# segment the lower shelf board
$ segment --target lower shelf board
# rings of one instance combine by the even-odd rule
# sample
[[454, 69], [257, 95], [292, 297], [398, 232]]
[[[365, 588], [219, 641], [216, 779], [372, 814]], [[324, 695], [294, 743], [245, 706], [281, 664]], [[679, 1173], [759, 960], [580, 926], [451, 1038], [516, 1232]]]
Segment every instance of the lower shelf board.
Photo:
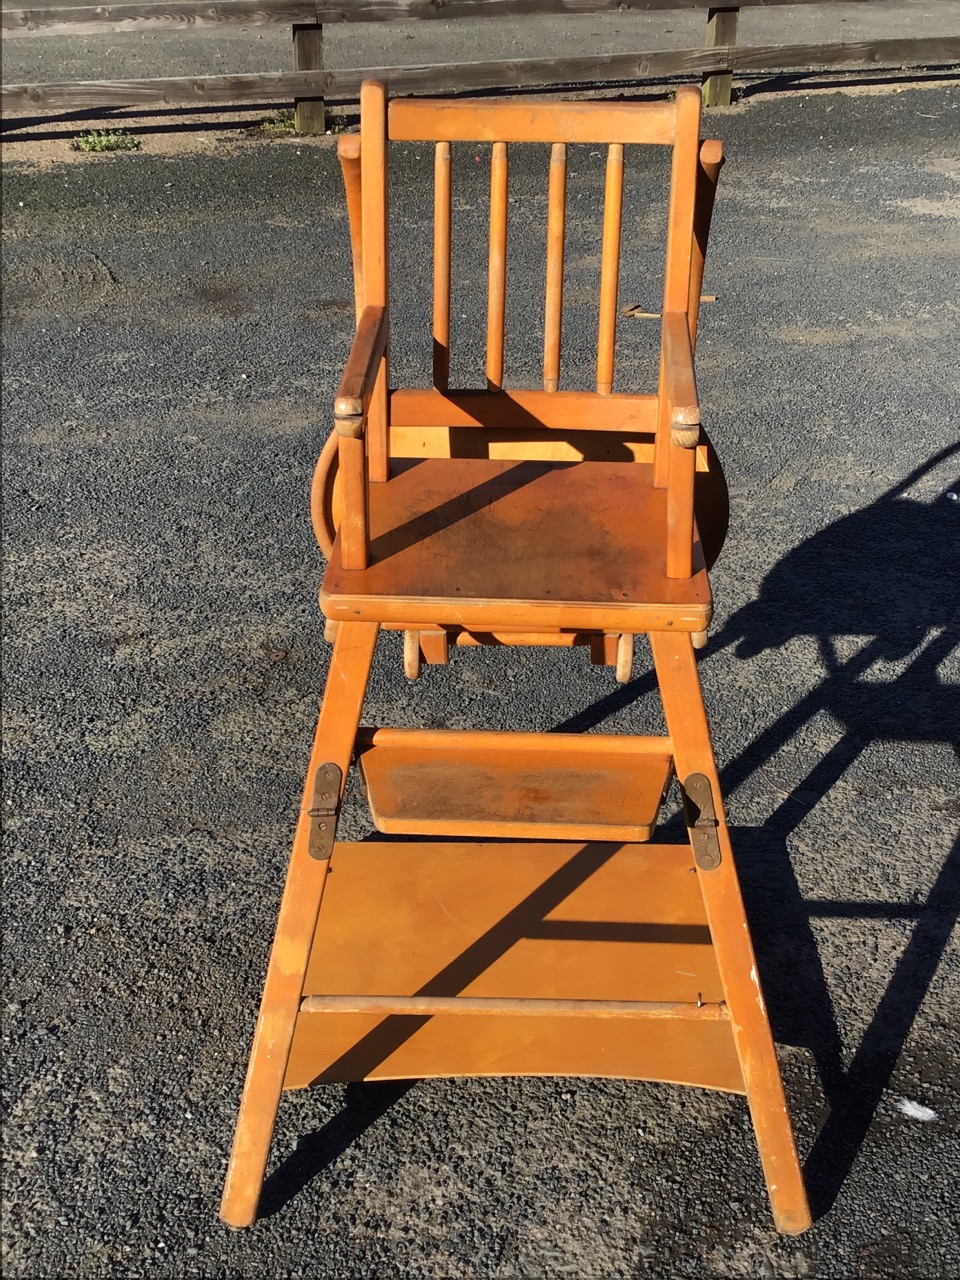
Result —
[[[664, 1080], [741, 1093], [744, 1087], [729, 1021], [722, 1014], [722, 990], [689, 846], [608, 843], [522, 844], [370, 842], [335, 846], [304, 989], [306, 1009], [299, 1015], [284, 1086], [290, 1090], [325, 1081], [484, 1075], [577, 1075]], [[459, 996], [473, 1000], [614, 1001], [680, 1007], [677, 1016], [636, 1012], [599, 1017], [596, 1009], [541, 1012], [458, 1010], [449, 1002]], [[325, 1012], [309, 1012], [310, 998], [351, 997], [354, 1004], [387, 992], [440, 999], [436, 1012], [420, 1013], [415, 999], [399, 1013], [382, 1010], [341, 1011], [333, 999]]]

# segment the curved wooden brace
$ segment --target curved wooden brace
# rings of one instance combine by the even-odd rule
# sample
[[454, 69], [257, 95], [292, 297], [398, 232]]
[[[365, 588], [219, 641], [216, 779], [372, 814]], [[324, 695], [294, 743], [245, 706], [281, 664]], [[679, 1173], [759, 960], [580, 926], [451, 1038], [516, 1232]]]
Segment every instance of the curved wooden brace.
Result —
[[334, 543], [342, 512], [342, 488], [339, 477], [338, 456], [339, 456], [337, 432], [332, 432], [325, 443], [318, 458], [311, 485], [310, 506], [312, 527], [319, 546], [328, 562], [331, 557]]

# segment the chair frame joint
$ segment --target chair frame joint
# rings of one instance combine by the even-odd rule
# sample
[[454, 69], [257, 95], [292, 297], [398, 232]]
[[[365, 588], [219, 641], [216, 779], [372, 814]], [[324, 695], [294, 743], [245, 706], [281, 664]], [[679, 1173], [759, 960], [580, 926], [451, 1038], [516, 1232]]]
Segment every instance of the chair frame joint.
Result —
[[327, 861], [331, 857], [334, 845], [343, 779], [343, 772], [335, 762], [325, 762], [318, 767], [315, 776], [312, 806], [306, 811], [311, 820], [308, 847], [309, 856], [318, 861]]
[[718, 836], [719, 824], [710, 779], [704, 773], [690, 773], [682, 784], [684, 813], [695, 861], [699, 870], [708, 871], [716, 870], [721, 862], [721, 850]]

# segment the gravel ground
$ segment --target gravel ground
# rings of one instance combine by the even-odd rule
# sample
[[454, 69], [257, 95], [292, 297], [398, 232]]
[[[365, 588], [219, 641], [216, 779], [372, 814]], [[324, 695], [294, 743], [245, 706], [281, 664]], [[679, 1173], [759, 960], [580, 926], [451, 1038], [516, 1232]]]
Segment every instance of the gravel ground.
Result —
[[[827, 93], [758, 100], [710, 117], [730, 152], [716, 213], [699, 354], [701, 396], [732, 487], [732, 534], [713, 575], [719, 615], [701, 665], [761, 970], [818, 1221], [801, 1239], [773, 1234], [743, 1100], [656, 1085], [602, 1081], [486, 1080], [320, 1089], [283, 1100], [260, 1225], [234, 1235], [215, 1214], [328, 649], [315, 603], [322, 566], [308, 527], [307, 488], [352, 327], [347, 237], [334, 151], [323, 141], [236, 139], [165, 156], [140, 153], [34, 167], [16, 143], [4, 164], [5, 866], [5, 1273], [15, 1276], [619, 1276], [956, 1277], [959, 1273], [960, 964], [952, 930], [960, 897], [957, 743], [960, 719], [957, 384], [960, 91], [948, 85], [873, 96]], [[628, 687], [574, 653], [470, 652], [408, 685], [394, 636], [381, 642], [367, 722], [640, 731], [658, 724], [644, 653]], [[398, 378], [423, 377], [429, 156], [407, 146], [395, 163]], [[545, 158], [518, 147], [512, 168], [512, 276], [536, 281], [508, 298], [513, 381], [537, 376]], [[574, 385], [588, 385], [594, 348], [602, 158], [585, 152], [573, 164], [565, 345]], [[477, 381], [485, 170], [464, 147], [456, 158], [457, 377]], [[622, 302], [656, 310], [662, 164], [652, 156], [630, 163]], [[647, 320], [622, 321], [620, 386], [651, 384], [656, 334]], [[342, 830], [362, 837], [370, 823], [352, 794]]]

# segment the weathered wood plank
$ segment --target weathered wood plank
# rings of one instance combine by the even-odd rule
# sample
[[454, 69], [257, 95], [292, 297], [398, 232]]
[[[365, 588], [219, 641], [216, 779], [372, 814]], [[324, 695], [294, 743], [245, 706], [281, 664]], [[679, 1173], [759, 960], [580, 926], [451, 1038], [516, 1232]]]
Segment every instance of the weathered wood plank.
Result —
[[6, 111], [21, 112], [197, 102], [281, 102], [304, 96], [356, 101], [363, 79], [385, 80], [392, 92], [450, 93], [508, 86], [541, 87], [615, 81], [635, 81], [668, 76], [698, 76], [717, 70], [763, 71], [846, 66], [904, 67], [960, 64], [960, 35], [952, 37], [785, 46], [753, 46], [556, 59], [536, 59], [405, 67], [121, 81], [77, 82], [3, 86], [0, 102]]
[[[157, 106], [179, 103], [284, 102], [303, 97], [329, 97], [331, 73], [327, 72], [295, 72], [150, 79], [140, 80], [75, 82], [35, 85], [4, 85], [0, 91], [0, 103], [4, 110], [22, 111], [37, 110], [72, 110], [92, 107], [141, 106]], [[357, 96], [361, 77], [354, 72], [341, 96]]]
[[[708, 49], [736, 44], [740, 8], [736, 8], [709, 8], [708, 13], [708, 20], [705, 45]], [[730, 106], [732, 96], [732, 71], [713, 74], [706, 78], [703, 87], [703, 103], [704, 107]]]
[[248, 26], [274, 24], [315, 23], [317, 6], [310, 0], [184, 0], [167, 0], [161, 3], [91, 5], [88, 0], [78, 4], [62, 0], [55, 8], [27, 9], [3, 6], [0, 21], [3, 37], [26, 36], [104, 34], [163, 29], [185, 30], [194, 27], [228, 24]]
[[359, 83], [366, 78], [381, 78], [394, 93], [432, 92], [454, 93], [485, 88], [584, 84], [593, 81], [640, 80], [677, 75], [697, 75], [725, 68], [742, 71], [854, 65], [899, 66], [936, 66], [960, 62], [960, 33], [954, 37], [943, 37], [779, 46], [727, 46], [710, 49], [617, 54], [555, 59], [523, 59], [473, 63], [330, 72], [330, 96], [348, 99], [359, 91]]
[[[295, 71], [321, 71], [324, 67], [323, 27], [318, 24], [293, 24], [293, 61]], [[326, 130], [325, 105], [321, 97], [312, 99], [296, 99], [295, 104], [295, 128], [298, 133], [309, 134], [323, 134]]]
[[[103, 33], [207, 25], [226, 22], [247, 25], [302, 22], [330, 23], [471, 18], [491, 18], [554, 13], [587, 14], [595, 13], [710, 8], [710, 0], [341, 0], [340, 4], [319, 0], [166, 0], [157, 4], [148, 2], [96, 5], [87, 0], [60, 0], [56, 5], [32, 9], [7, 3], [2, 5], [2, 31], [5, 36]], [[741, 7], [814, 3], [818, 0], [741, 0]], [[861, 3], [874, 3], [878, 0], [849, 0]]]
[[800, 45], [730, 46], [689, 50], [615, 54], [555, 59], [524, 59], [416, 67], [387, 68], [368, 72], [333, 72], [332, 95], [353, 93], [350, 77], [372, 75], [386, 82], [393, 93], [453, 93], [489, 88], [523, 86], [580, 85], [596, 81], [626, 81], [652, 79], [664, 76], [696, 76], [727, 68], [744, 71], [852, 65], [901, 66], [946, 65], [960, 61], [960, 36]]
[[[467, 17], [497, 17], [553, 13], [586, 14], [610, 11], [619, 12], [705, 8], [710, 7], [711, 0], [343, 0], [338, 4], [323, 0], [317, 0], [318, 21], [364, 21], [406, 19], [424, 20], [438, 18], [444, 20]], [[763, 7], [807, 3], [822, 3], [822, 0], [745, 0], [743, 7]], [[878, 0], [853, 0], [862, 3], [880, 2]]]

